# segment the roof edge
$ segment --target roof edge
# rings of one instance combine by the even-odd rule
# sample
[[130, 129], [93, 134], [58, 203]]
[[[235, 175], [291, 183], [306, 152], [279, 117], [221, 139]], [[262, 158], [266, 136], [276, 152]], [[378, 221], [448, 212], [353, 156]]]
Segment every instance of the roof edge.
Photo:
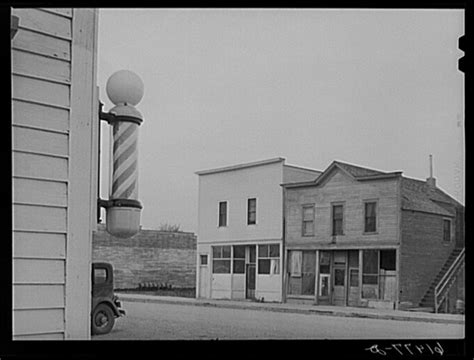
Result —
[[211, 169], [198, 171], [194, 173], [197, 175], [205, 175], [236, 170], [259, 166], [267, 165], [275, 163], [284, 162], [286, 158], [280, 157], [257, 161], [254, 162], [244, 163], [228, 166]]

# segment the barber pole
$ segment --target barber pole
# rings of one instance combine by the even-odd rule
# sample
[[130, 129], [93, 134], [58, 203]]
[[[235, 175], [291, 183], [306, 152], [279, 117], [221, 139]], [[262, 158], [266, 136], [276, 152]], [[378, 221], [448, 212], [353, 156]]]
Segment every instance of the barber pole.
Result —
[[133, 236], [140, 230], [140, 215], [142, 206], [138, 199], [138, 130], [144, 118], [135, 107], [143, 97], [144, 87], [142, 80], [133, 72], [126, 70], [122, 70], [113, 74], [107, 82], [106, 91], [109, 98], [115, 106], [106, 114], [101, 112], [101, 118], [108, 121], [113, 128], [113, 147], [111, 164], [112, 170], [112, 181], [109, 201], [103, 201], [107, 214], [106, 223], [108, 232], [113, 235], [125, 238]]

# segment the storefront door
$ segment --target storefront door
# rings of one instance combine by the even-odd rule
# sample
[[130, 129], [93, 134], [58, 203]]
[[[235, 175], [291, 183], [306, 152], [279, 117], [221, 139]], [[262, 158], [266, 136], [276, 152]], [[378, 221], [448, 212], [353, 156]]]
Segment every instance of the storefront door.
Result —
[[337, 306], [342, 306], [346, 305], [346, 265], [334, 265], [333, 270], [333, 281], [334, 279], [333, 288], [333, 304]]
[[254, 245], [252, 246], [248, 246], [247, 248], [246, 279], [246, 293], [245, 297], [248, 299], [255, 299], [256, 269], [256, 246]]

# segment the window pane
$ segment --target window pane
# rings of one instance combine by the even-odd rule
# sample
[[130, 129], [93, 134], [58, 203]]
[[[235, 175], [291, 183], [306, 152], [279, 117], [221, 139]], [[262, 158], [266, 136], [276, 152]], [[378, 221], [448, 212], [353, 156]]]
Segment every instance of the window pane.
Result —
[[255, 211], [256, 209], [256, 199], [254, 198], [252, 199], [248, 199], [248, 210], [251, 211]]
[[323, 265], [329, 265], [330, 263], [330, 252], [326, 251], [321, 251], [320, 254], [320, 264]]
[[249, 225], [256, 224], [256, 212], [249, 212], [248, 215], [248, 223]]
[[348, 252], [349, 260], [349, 267], [358, 267], [359, 265], [359, 251], [357, 250], [351, 250]]
[[270, 257], [279, 257], [279, 251], [280, 247], [279, 244], [273, 244], [271, 245], [270, 246]]
[[259, 245], [258, 248], [258, 254], [259, 258], [265, 257], [269, 257], [269, 246], [267, 245]]
[[329, 274], [330, 270], [330, 266], [328, 265], [320, 265], [320, 273]]
[[378, 275], [363, 275], [363, 284], [368, 284], [377, 285], [378, 283]]
[[363, 274], [378, 274], [378, 250], [363, 250]]
[[269, 274], [270, 272], [270, 259], [259, 259], [258, 262], [258, 273], [261, 274]]
[[213, 258], [221, 258], [222, 256], [222, 247], [220, 246], [214, 246], [212, 247], [213, 253]]
[[248, 220], [248, 224], [255, 224], [256, 222], [256, 199], [248, 199], [248, 215], [247, 213]]
[[343, 233], [343, 224], [342, 219], [334, 219], [333, 222], [333, 235], [342, 235]]
[[303, 251], [303, 273], [308, 274], [310, 273], [313, 274], [315, 273], [316, 257], [315, 255], [316, 255], [315, 251]]
[[358, 269], [350, 269], [350, 286], [353, 287], [358, 287], [359, 285], [359, 273]]
[[278, 259], [271, 259], [271, 274], [279, 274], [280, 272], [280, 260]]
[[245, 245], [240, 245], [238, 246], [234, 246], [233, 249], [233, 256], [234, 258], [245, 259]]
[[304, 221], [303, 224], [303, 235], [313, 235], [313, 221]]
[[213, 260], [213, 273], [230, 273], [230, 260], [223, 260], [217, 259], [219, 260]]
[[290, 257], [289, 261], [290, 269], [290, 275], [293, 277], [299, 277], [301, 276], [302, 268], [302, 251], [290, 251]]
[[223, 256], [221, 257], [226, 258], [231, 258], [231, 247], [229, 246], [224, 246], [222, 247], [223, 251]]
[[107, 273], [106, 269], [100, 268], [94, 270], [94, 283], [97, 284], [106, 283]]
[[208, 261], [208, 256], [206, 255], [200, 255], [200, 264], [203, 265], [207, 265]]
[[236, 274], [244, 274], [245, 272], [245, 260], [234, 260], [233, 263], [233, 273]]
[[314, 206], [307, 206], [303, 207], [303, 219], [304, 221], [309, 220], [313, 220], [314, 216]]
[[255, 263], [256, 259], [256, 247], [254, 246], [250, 246], [249, 249], [249, 262], [251, 263]]
[[333, 218], [336, 219], [342, 219], [343, 215], [343, 206], [341, 205], [334, 205], [333, 208]]
[[381, 250], [380, 253], [380, 268], [386, 270], [396, 270], [396, 250]]
[[365, 203], [365, 232], [375, 232], [376, 230], [376, 203], [374, 202], [368, 202], [370, 203]]
[[337, 286], [344, 286], [345, 282], [345, 270], [343, 269], [335, 269], [334, 272], [335, 277], [334, 280], [334, 285]]
[[443, 236], [443, 240], [449, 242], [451, 239], [451, 221], [449, 220], [444, 220], [443, 223], [443, 229], [444, 233]]
[[227, 202], [220, 202], [219, 205], [219, 226], [227, 226], [226, 222], [227, 220]]

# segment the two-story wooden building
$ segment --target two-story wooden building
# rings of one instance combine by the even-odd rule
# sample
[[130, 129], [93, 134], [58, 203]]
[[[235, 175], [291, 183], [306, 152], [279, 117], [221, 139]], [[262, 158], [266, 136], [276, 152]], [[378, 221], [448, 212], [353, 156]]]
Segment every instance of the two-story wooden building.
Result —
[[[435, 287], [440, 300], [447, 293], [463, 265], [464, 230], [464, 207], [436, 186], [435, 179], [431, 177], [424, 181], [404, 177], [401, 172], [383, 172], [334, 161], [322, 174], [309, 181], [282, 185], [284, 190], [284, 234], [285, 254], [284, 279], [284, 298], [289, 302], [293, 301], [323, 304], [396, 308], [403, 306], [431, 306]], [[453, 273], [443, 278], [445, 272]], [[446, 286], [438, 286], [442, 280]]]
[[197, 297], [207, 298], [252, 299], [265, 299], [265, 301], [281, 301], [282, 292], [283, 246], [282, 238], [283, 232], [283, 192], [280, 184], [312, 180], [319, 175], [320, 171], [287, 165], [284, 158], [275, 158], [267, 160], [196, 172], [199, 177], [198, 226], [196, 283]]

